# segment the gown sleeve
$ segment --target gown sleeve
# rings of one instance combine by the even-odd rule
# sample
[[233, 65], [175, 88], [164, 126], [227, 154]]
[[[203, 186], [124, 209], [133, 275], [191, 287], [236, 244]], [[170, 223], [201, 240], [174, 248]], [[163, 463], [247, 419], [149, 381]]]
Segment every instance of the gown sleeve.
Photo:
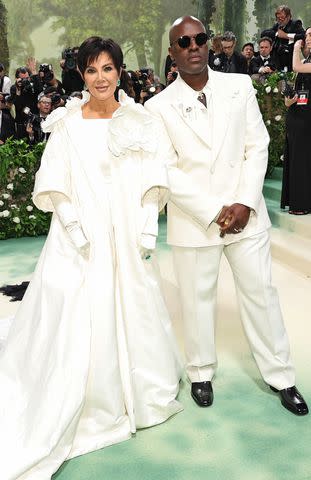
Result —
[[64, 194], [70, 201], [72, 193], [71, 188], [70, 159], [68, 148], [68, 142], [66, 142], [66, 130], [62, 121], [59, 121], [54, 127], [46, 146], [41, 161], [41, 165], [36, 175], [33, 197], [33, 202], [40, 210], [54, 212], [55, 209], [50, 197], [50, 192], [58, 192]]

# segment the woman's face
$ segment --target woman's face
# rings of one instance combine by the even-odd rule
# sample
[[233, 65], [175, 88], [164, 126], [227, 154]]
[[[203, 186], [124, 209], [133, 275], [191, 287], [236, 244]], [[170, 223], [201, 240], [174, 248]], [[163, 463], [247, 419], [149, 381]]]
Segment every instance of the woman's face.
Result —
[[102, 52], [97, 59], [87, 66], [83, 77], [90, 94], [98, 100], [103, 101], [110, 99], [114, 95], [119, 77], [119, 73], [116, 68], [110, 56], [106, 52]]
[[308, 28], [305, 35], [305, 43], [307, 47], [307, 48], [311, 50], [311, 28]]

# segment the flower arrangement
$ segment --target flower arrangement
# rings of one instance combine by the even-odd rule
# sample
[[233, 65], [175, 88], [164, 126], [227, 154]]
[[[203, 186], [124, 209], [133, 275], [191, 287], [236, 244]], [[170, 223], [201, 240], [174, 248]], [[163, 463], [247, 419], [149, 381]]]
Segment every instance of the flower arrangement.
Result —
[[0, 239], [5, 239], [14, 237], [31, 236], [46, 234], [48, 230], [50, 222], [50, 215], [38, 210], [31, 201], [32, 193], [36, 171], [39, 167], [41, 157], [45, 144], [40, 143], [34, 146], [29, 146], [27, 142], [23, 140], [8, 140], [5, 144], [0, 147]]
[[271, 175], [273, 169], [281, 163], [281, 158], [284, 151], [285, 139], [285, 120], [287, 107], [285, 107], [284, 100], [282, 93], [284, 78], [284, 74], [288, 82], [292, 82], [294, 79], [294, 73], [289, 73], [285, 74], [279, 71], [268, 76], [263, 83], [254, 81], [253, 84], [256, 90], [257, 98], [262, 115], [270, 137], [269, 156], [267, 172], [267, 176]]

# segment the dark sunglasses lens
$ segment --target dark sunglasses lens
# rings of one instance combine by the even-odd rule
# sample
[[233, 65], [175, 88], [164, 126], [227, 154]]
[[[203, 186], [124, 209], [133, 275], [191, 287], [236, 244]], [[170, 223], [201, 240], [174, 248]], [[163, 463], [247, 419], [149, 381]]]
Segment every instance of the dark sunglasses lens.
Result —
[[195, 38], [196, 44], [199, 46], [201, 46], [207, 43], [208, 37], [206, 33], [202, 32], [202, 33], [197, 34]]
[[190, 44], [191, 40], [189, 36], [186, 35], [181, 37], [178, 40], [178, 44], [181, 48], [185, 49], [183, 48], [188, 48]]

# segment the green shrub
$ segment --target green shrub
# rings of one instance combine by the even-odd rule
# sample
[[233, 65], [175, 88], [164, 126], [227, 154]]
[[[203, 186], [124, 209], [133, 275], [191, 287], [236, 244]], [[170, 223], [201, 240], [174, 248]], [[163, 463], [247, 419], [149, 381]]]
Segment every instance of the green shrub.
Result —
[[[275, 167], [282, 164], [285, 141], [285, 120], [287, 108], [285, 107], [283, 95], [281, 93], [281, 87], [284, 74], [278, 72], [268, 76], [264, 83], [254, 82], [253, 83], [257, 93], [257, 98], [264, 121], [270, 136], [269, 156], [267, 172], [267, 176], [271, 175], [272, 172]], [[289, 82], [293, 82], [294, 74], [288, 73], [286, 75]]]
[[45, 144], [41, 143], [31, 147], [25, 140], [14, 140], [10, 139], [0, 147], [0, 239], [5, 239], [14, 237], [31, 236], [46, 234], [49, 228], [50, 220], [51, 216], [37, 209], [32, 202], [32, 193], [34, 184], [35, 174], [39, 167], [41, 156], [43, 152]]

